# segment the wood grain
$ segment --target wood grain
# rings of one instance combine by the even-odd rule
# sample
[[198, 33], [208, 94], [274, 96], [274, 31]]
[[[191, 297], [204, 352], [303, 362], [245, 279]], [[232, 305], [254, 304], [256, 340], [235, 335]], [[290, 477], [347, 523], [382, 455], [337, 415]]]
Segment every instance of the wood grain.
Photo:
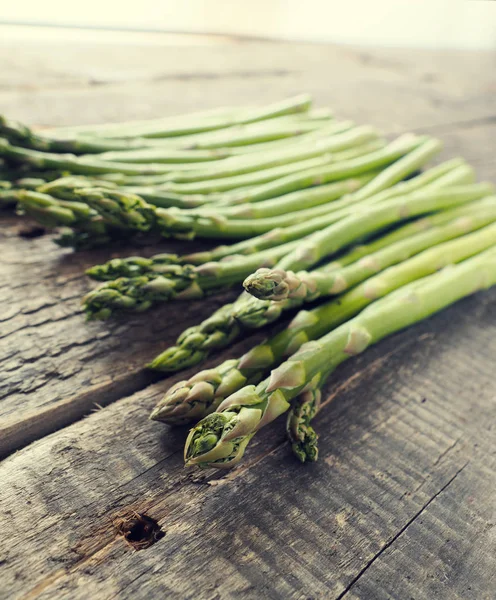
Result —
[[[190, 474], [182, 468], [181, 449], [185, 433], [145, 420], [158, 395], [157, 385], [116, 403], [6, 459], [0, 468], [2, 505], [12, 508], [4, 517], [12, 537], [3, 549], [4, 584], [13, 598], [161, 597], [180, 598], [336, 598], [347, 597], [403, 597], [404, 590], [416, 588], [414, 598], [489, 598], [494, 585], [492, 520], [495, 499], [489, 494], [496, 481], [493, 452], [496, 410], [492, 364], [484, 358], [496, 352], [495, 291], [464, 301], [420, 325], [384, 341], [337, 371], [326, 391], [330, 402], [316, 419], [321, 451], [320, 462], [309, 466], [298, 465], [286, 447], [280, 422], [258, 434], [244, 464], [225, 478], [211, 472]], [[122, 510], [132, 510], [157, 520], [165, 536], [146, 550], [134, 553], [116, 532], [113, 521]], [[473, 586], [474, 596], [466, 594], [466, 585]]]
[[[466, 300], [422, 324], [386, 340], [338, 370], [325, 391], [329, 402], [315, 422], [320, 434], [321, 459], [316, 465], [297, 465], [286, 444], [283, 423], [275, 423], [255, 437], [243, 465], [229, 474], [184, 471], [181, 454], [186, 430], [173, 430], [147, 420], [150, 409], [173, 379], [155, 382], [142, 366], [184, 328], [210, 313], [221, 299], [174, 308], [173, 304], [125, 322], [85, 323], [79, 311], [79, 298], [89, 287], [83, 268], [110, 257], [107, 251], [75, 254], [57, 248], [48, 235], [29, 240], [18, 238], [19, 220], [7, 214], [0, 214], [0, 455], [38, 440], [0, 463], [0, 527], [6, 534], [0, 551], [1, 599], [169, 598], [211, 600], [265, 598], [275, 599], [412, 598], [416, 600], [492, 599], [496, 588], [494, 557], [496, 387], [493, 374], [496, 351], [495, 290]], [[410, 130], [433, 132], [445, 141], [444, 159], [461, 154], [476, 168], [479, 178], [495, 180], [495, 56], [489, 53], [422, 52], [249, 42], [208, 48], [135, 47], [97, 48], [82, 44], [62, 49], [57, 44], [16, 48], [0, 44], [0, 111], [32, 123], [51, 125], [151, 117], [224, 104], [261, 103], [308, 90], [320, 105], [332, 105], [338, 114], [381, 127], [389, 134]], [[165, 536], [137, 553], [125, 539], [122, 518], [138, 514], [156, 520]], [[239, 353], [253, 342], [247, 339], [214, 360]], [[136, 249], [119, 249], [116, 254], [136, 253]]]

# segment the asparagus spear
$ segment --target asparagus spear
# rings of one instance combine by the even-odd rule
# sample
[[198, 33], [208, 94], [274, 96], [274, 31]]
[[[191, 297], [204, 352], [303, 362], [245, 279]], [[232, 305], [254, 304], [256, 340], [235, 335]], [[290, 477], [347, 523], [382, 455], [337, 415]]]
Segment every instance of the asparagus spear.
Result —
[[[96, 158], [78, 157], [72, 154], [58, 154], [38, 151], [11, 145], [5, 138], [0, 138], [0, 156], [21, 164], [28, 165], [37, 169], [56, 169], [77, 174], [86, 174], [119, 173], [130, 175], [136, 175], [157, 174], [171, 172], [171, 167], [163, 164], [148, 164], [114, 163]], [[175, 171], [183, 165], [174, 165]], [[191, 164], [184, 167], [191, 168]]]
[[240, 461], [250, 440], [258, 430], [288, 410], [293, 399], [309, 387], [314, 389], [341, 363], [389, 335], [424, 319], [466, 296], [496, 284], [496, 252], [494, 247], [457, 265], [403, 287], [375, 302], [356, 317], [316, 341], [303, 344], [298, 351], [271, 373], [270, 377], [256, 386], [250, 384], [224, 400], [215, 413], [207, 416], [191, 430], [185, 445], [185, 460], [187, 466], [229, 468]]
[[[280, 318], [282, 312], [300, 305], [298, 300], [288, 300], [280, 302], [261, 301], [243, 292], [234, 303], [224, 305], [209, 318], [198, 325], [185, 330], [177, 340], [177, 345], [168, 348], [157, 356], [150, 364], [150, 368], [166, 372], [175, 372], [199, 363], [212, 351], [225, 347], [242, 333], [241, 318], [245, 327], [261, 327]], [[489, 210], [484, 204], [493, 202], [482, 200], [422, 218], [405, 225], [399, 229], [366, 245], [355, 248], [339, 258], [339, 262], [328, 265], [325, 269], [330, 270], [349, 264], [360, 258], [421, 231], [443, 224], [460, 217], [471, 216], [472, 212]]]
[[96, 265], [86, 270], [86, 274], [92, 278], [99, 281], [109, 281], [124, 277], [135, 277], [150, 273], [167, 274], [169, 270], [169, 265], [174, 264], [179, 264], [179, 258], [176, 254], [163, 253], [154, 255], [150, 258], [135, 256], [124, 258], [114, 258], [101, 265]]
[[[189, 299], [200, 298], [210, 291], [229, 286], [242, 281], [244, 277], [260, 264], [274, 264], [286, 253], [294, 248], [294, 244], [277, 247], [264, 252], [222, 263], [209, 263], [199, 266], [162, 263], [159, 270], [147, 272], [138, 276], [130, 277], [122, 277], [106, 282], [86, 295], [83, 300], [84, 307], [89, 319], [106, 319], [115, 311], [128, 311], [143, 312], [156, 303], [177, 299]], [[90, 273], [94, 276], [103, 274], [101, 270]]]
[[[362, 237], [370, 235], [396, 223], [406, 220], [407, 218], [456, 206], [485, 196], [494, 192], [494, 186], [490, 182], [452, 188], [442, 188], [438, 190], [418, 192], [399, 198], [386, 201], [369, 207], [357, 214], [352, 215], [317, 231], [300, 243], [297, 249], [283, 258], [278, 267], [284, 269], [305, 269]], [[283, 239], [287, 242], [287, 234]]]
[[207, 150], [182, 150], [163, 148], [145, 148], [131, 151], [117, 151], [101, 153], [97, 156], [100, 160], [118, 163], [133, 163], [137, 164], [142, 163], [160, 163], [171, 164], [178, 163], [182, 164], [191, 163], [201, 163], [220, 160], [234, 155], [231, 150], [227, 148], [218, 148]]
[[[236, 176], [217, 179], [213, 179], [203, 182], [188, 184], [178, 184], [170, 183], [170, 178], [164, 182], [163, 191], [182, 195], [211, 194], [228, 190], [262, 184], [296, 172], [325, 165], [330, 163], [332, 159], [327, 153], [323, 155], [304, 160], [265, 169]], [[126, 185], [154, 185], [153, 181], [140, 181], [135, 178], [122, 182]], [[157, 180], [155, 183], [161, 183]]]
[[353, 121], [333, 121], [329, 115], [324, 119], [312, 118], [312, 112], [300, 116], [282, 117], [248, 125], [236, 126], [220, 130], [189, 136], [174, 139], [174, 146], [186, 149], [209, 149], [218, 147], [231, 148], [237, 153], [254, 152], [283, 148], [291, 144], [298, 144], [319, 138], [343, 132], [355, 125]]
[[[265, 123], [257, 124], [256, 129], [249, 125], [246, 133], [238, 130], [234, 132], [230, 129], [222, 130], [209, 140], [184, 142], [181, 146], [177, 147], [158, 146], [128, 150], [117, 150], [101, 153], [100, 158], [113, 161], [121, 162], [194, 162], [189, 157], [215, 156], [216, 153], [230, 155], [228, 149], [232, 146], [240, 146], [242, 150], [245, 144], [258, 143], [281, 139], [296, 138], [305, 133], [312, 132], [321, 127], [321, 123], [309, 121], [299, 121], [269, 126]], [[169, 160], [169, 152], [173, 157], [177, 152], [177, 157], [185, 156], [185, 160]], [[211, 158], [198, 158], [197, 162], [204, 160], [211, 160]]]
[[44, 130], [45, 134], [57, 137], [70, 135], [99, 136], [105, 137], [106, 132], [110, 130], [115, 133], [115, 130], [145, 125], [147, 128], [156, 123], [162, 125], [166, 123], [175, 125], [179, 122], [187, 122], [193, 120], [207, 119], [212, 117], [216, 118], [220, 116], [226, 117], [235, 115], [235, 113], [245, 111], [254, 107], [243, 106], [238, 108], [230, 107], [220, 107], [213, 109], [178, 115], [142, 120], [98, 124], [66, 126]]
[[217, 192], [264, 183], [295, 172], [329, 163], [331, 159], [328, 154], [323, 155], [288, 164], [284, 164], [276, 167], [268, 168], [238, 176], [217, 179], [189, 184], [173, 184], [170, 173], [156, 175], [136, 176], [128, 176], [117, 173], [103, 174], [99, 176], [118, 185], [129, 186], [161, 186], [163, 191], [187, 196], [201, 194], [211, 194]]
[[96, 139], [71, 137], [67, 138], [55, 138], [36, 133], [29, 127], [19, 122], [8, 119], [4, 116], [0, 115], [0, 135], [8, 139], [12, 144], [26, 147], [34, 150], [54, 152], [70, 152], [75, 154], [94, 153], [106, 152], [111, 150], [118, 151], [142, 149], [146, 144], [137, 140], [100, 140]]
[[80, 201], [81, 197], [76, 191], [83, 189], [87, 192], [90, 185], [95, 188], [106, 188], [113, 189], [123, 194], [128, 194], [134, 196], [138, 195], [144, 200], [155, 206], [159, 206], [163, 208], [168, 208], [172, 207], [186, 209], [196, 208], [207, 202], [212, 202], [209, 198], [202, 196], [194, 196], [184, 197], [168, 193], [164, 193], [155, 188], [133, 187], [123, 187], [119, 188], [116, 183], [104, 179], [100, 179], [78, 176], [64, 177], [39, 185], [38, 190], [43, 193], [47, 193], [55, 197], [62, 199]]
[[303, 113], [309, 110], [311, 103], [311, 98], [307, 95], [303, 95], [271, 104], [265, 107], [250, 109], [236, 113], [232, 116], [213, 116], [196, 120], [177, 120], [175, 124], [170, 119], [165, 119], [162, 123], [158, 120], [152, 121], [148, 124], [144, 122], [129, 126], [120, 126], [114, 131], [109, 128], [104, 132], [105, 138], [127, 138], [131, 137], [160, 138], [182, 136], [195, 133], [220, 129], [234, 125], [252, 123], [290, 114]]
[[321, 405], [321, 391], [318, 384], [305, 390], [293, 399], [287, 418], [286, 425], [286, 430], [293, 452], [302, 463], [309, 461], [314, 463], [318, 458], [318, 448], [317, 444], [318, 436], [310, 424], [320, 409]]
[[48, 195], [37, 192], [25, 190], [18, 190], [16, 194], [19, 212], [23, 214], [27, 214], [45, 226], [53, 228], [68, 225], [81, 227], [85, 229], [104, 234], [105, 226], [100, 216], [85, 203], [77, 202], [70, 202], [56, 199]]
[[[336, 224], [334, 232], [330, 232], [334, 245], [330, 245], [326, 236], [321, 236], [320, 248], [314, 243], [310, 257], [305, 256], [305, 246], [308, 240], [289, 247], [282, 245], [265, 251], [226, 262], [208, 263], [198, 267], [187, 265], [166, 265], [162, 274], [151, 272], [134, 278], [121, 278], [108, 282], [90, 293], [84, 299], [85, 309], [89, 318], [106, 319], [116, 310], [131, 310], [139, 312], [146, 310], [156, 303], [176, 298], [199, 298], [209, 291], [240, 282], [255, 268], [263, 264], [291, 264], [289, 256], [296, 255], [292, 262], [313, 264], [330, 252], [341, 247], [355, 238], [357, 234], [370, 233], [384, 226], [405, 218], [462, 203], [474, 198], [474, 192], [459, 189], [415, 196], [405, 200], [388, 201], [380, 210], [369, 209], [369, 215], [349, 218], [347, 226], [338, 228], [346, 219]], [[310, 279], [309, 275], [305, 280], [310, 289], [309, 298], [320, 293], [336, 293], [346, 288], [339, 276], [327, 291], [325, 277]], [[150, 221], [147, 209], [141, 209], [139, 204], [131, 203], [131, 210], [126, 211], [126, 220], [120, 224], [125, 227], [130, 219], [137, 229], [147, 230]], [[119, 203], [128, 202], [128, 197], [111, 191], [110, 196]], [[264, 271], [263, 278], [258, 271], [257, 284], [261, 287], [269, 278]], [[99, 213], [109, 220], [109, 215], [100, 208]], [[238, 320], [242, 320], [242, 311], [234, 314]], [[363, 271], [358, 271], [354, 278], [364, 276]], [[87, 196], [88, 202], [92, 206], [91, 198]], [[384, 260], [394, 260], [394, 256]], [[361, 223], [365, 228], [359, 229]]]
[[[357, 314], [373, 301], [414, 280], [424, 277], [449, 264], [462, 261], [496, 244], [496, 224], [492, 224], [482, 229], [440, 244], [436, 242], [444, 239], [440, 234], [434, 245], [413, 257], [387, 269], [334, 300], [309, 311], [301, 310], [284, 330], [251, 349], [240, 358], [227, 360], [218, 367], [199, 372], [188, 380], [176, 383], [159, 402], [151, 414], [151, 419], [171, 424], [184, 424], [203, 417], [217, 409], [224, 399], [247, 384], [257, 383], [286, 357], [296, 352], [303, 343], [319, 338]], [[463, 229], [459, 225], [459, 236]], [[453, 222], [461, 225], [460, 220]], [[467, 224], [471, 217], [466, 217]], [[308, 414], [304, 408], [303, 414]]]
[[[164, 186], [163, 190], [155, 188], [137, 187], [124, 187], [122, 191], [128, 191], [139, 195], [151, 203], [162, 208], [172, 207], [189, 209], [186, 219], [187, 222], [193, 214], [207, 217], [211, 214], [228, 214], [229, 206], [224, 208], [224, 204], [229, 205], [229, 197], [222, 194], [202, 194], [184, 195], [173, 193], [174, 187]], [[380, 139], [336, 154], [294, 164], [293, 171], [301, 171], [318, 163], [325, 165], [341, 160], [347, 160], [373, 151], [384, 146]], [[250, 194], [251, 190], [256, 191], [254, 186], [241, 188], [243, 193]], [[373, 174], [361, 176], [368, 181]], [[294, 206], [303, 207], [293, 198]], [[200, 208], [196, 213], [192, 213], [190, 209]], [[260, 173], [277, 170], [275, 169], [266, 169]], [[326, 198], [325, 192], [320, 192], [321, 197]], [[275, 179], [273, 174], [268, 179]], [[261, 179], [268, 177], [259, 175]], [[315, 193], [310, 197], [318, 197]], [[356, 182], [362, 178], [356, 178]], [[256, 208], [252, 212], [257, 213]]]
[[[399, 183], [392, 187], [390, 191], [384, 191], [367, 199], [367, 204], [373, 204], [404, 195], [422, 189], [436, 189], [449, 184], [470, 183], [473, 179], [473, 170], [466, 165], [455, 166], [459, 159], [455, 159], [455, 162], [449, 161], [405, 182]], [[264, 235], [227, 246], [220, 246], [212, 250], [195, 253], [188, 256], [188, 262], [195, 264], [210, 261], [220, 260], [225, 257], [234, 254], [247, 254], [282, 243], [279, 239], [285, 235], [278, 229], [268, 235]], [[285, 198], [289, 198], [290, 202], [294, 202], [294, 197], [289, 194], [278, 199], [283, 203]], [[347, 198], [346, 202], [351, 203], [353, 199]], [[300, 198], [303, 203], [304, 194]], [[453, 168], [448, 170], [450, 163]], [[303, 194], [310, 193], [304, 190]]]
[[332, 202], [334, 207], [341, 208], [348, 206], [354, 200], [354, 196], [349, 196], [377, 175], [376, 171], [353, 178], [346, 179], [308, 189], [301, 190], [263, 201], [230, 207], [226, 207], [216, 204], [216, 211], [229, 219], [247, 219], [272, 217], [311, 208]]
[[310, 302], [322, 296], [339, 294], [367, 278], [371, 275], [401, 261], [438, 242], [459, 236], [463, 232], [481, 227], [496, 219], [496, 196], [487, 198], [482, 211], [476, 212], [470, 217], [462, 217], [446, 225], [424, 231], [379, 250], [350, 265], [327, 272], [318, 271], [296, 273], [279, 269], [262, 268], [245, 280], [244, 285], [245, 289], [256, 298], [279, 301], [289, 298], [299, 299], [304, 302]]
[[[258, 189], [238, 194], [233, 194], [232, 199], [226, 198], [226, 204], [238, 204], [246, 202], [256, 202], [291, 192], [298, 189], [302, 189], [356, 175], [391, 164], [397, 161], [394, 167], [382, 172], [381, 177], [377, 176], [369, 183], [366, 189], [381, 191], [389, 180], [389, 185], [394, 184], [426, 162], [441, 149], [442, 145], [438, 140], [430, 139], [416, 147], [409, 148], [405, 151], [401, 148], [401, 144], [397, 140], [384, 148], [347, 161], [340, 162], [339, 157], [337, 157], [335, 164], [294, 175], [265, 184]], [[364, 199], [367, 195], [362, 190], [357, 199]]]
[[[175, 183], [189, 183], [238, 175], [307, 159], [331, 152], [337, 152], [378, 138], [377, 130], [368, 126], [362, 126], [340, 134], [283, 150], [268, 152], [258, 152], [251, 155], [233, 157], [226, 159], [217, 166], [212, 165], [207, 169], [190, 170], [182, 173], [173, 173], [171, 177]], [[371, 164], [369, 162], [347, 165], [348, 172], [335, 174], [335, 178], [345, 178], [377, 167], [395, 160], [420, 144], [425, 139], [409, 134], [400, 138], [385, 148], [382, 153], [373, 158], [377, 160]], [[313, 175], [315, 179], [321, 176], [321, 173], [316, 171]], [[290, 188], [290, 181], [285, 187]], [[298, 185], [295, 181], [292, 185]]]

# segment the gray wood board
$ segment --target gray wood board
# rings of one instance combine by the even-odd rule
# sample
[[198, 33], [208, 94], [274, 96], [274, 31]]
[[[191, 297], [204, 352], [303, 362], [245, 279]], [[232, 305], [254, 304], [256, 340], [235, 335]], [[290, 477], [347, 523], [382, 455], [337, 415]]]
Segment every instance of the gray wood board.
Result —
[[[340, 367], [325, 390], [328, 402], [314, 423], [321, 434], [319, 463], [298, 465], [285, 442], [281, 423], [276, 423], [257, 434], [242, 466], [225, 477], [217, 472], [189, 473], [183, 469], [181, 451], [186, 431], [147, 421], [147, 414], [159, 396], [159, 384], [117, 402], [11, 456], [0, 466], [3, 530], [9, 532], [2, 549], [2, 584], [8, 598], [233, 598], [292, 598], [391, 597], [489, 599], [494, 588], [494, 457], [495, 390], [492, 357], [496, 351], [495, 290], [464, 301], [421, 324], [388, 339]], [[149, 548], [135, 553], [115, 531], [115, 518], [124, 511], [135, 511], [157, 520], [165, 536]]]

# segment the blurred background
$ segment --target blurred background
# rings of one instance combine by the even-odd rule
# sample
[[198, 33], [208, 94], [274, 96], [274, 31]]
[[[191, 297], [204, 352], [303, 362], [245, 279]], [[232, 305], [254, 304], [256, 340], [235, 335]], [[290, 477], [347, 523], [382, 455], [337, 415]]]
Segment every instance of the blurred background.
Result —
[[275, 39], [404, 47], [496, 49], [496, 2], [479, 0], [349, 0], [345, 2], [329, 0], [205, 0], [141, 0], [137, 2], [118, 2], [114, 0], [86, 0], [82, 2], [68, 2], [64, 0], [19, 0], [10, 3], [5, 0], [0, 3], [0, 41], [14, 37], [78, 40], [91, 36], [104, 42], [115, 38], [99, 35], [98, 30], [113, 30], [115, 36], [124, 31], [129, 43], [178, 43], [178, 35], [172, 40], [160, 33], [196, 34], [183, 37], [182, 43], [190, 44], [205, 43], [197, 38], [197, 34], [228, 36], [239, 35]]

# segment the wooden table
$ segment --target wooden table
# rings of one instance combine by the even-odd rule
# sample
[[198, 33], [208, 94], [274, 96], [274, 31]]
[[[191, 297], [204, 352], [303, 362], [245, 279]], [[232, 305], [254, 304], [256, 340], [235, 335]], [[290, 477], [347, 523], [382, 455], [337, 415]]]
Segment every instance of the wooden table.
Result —
[[[5, 599], [258, 599], [493, 599], [496, 591], [496, 382], [496, 290], [474, 296], [419, 325], [390, 338], [340, 368], [325, 390], [328, 404], [315, 421], [320, 435], [320, 461], [311, 465], [299, 465], [286, 445], [283, 423], [276, 423], [256, 436], [242, 466], [229, 473], [184, 471], [182, 457], [185, 429], [172, 429], [147, 420], [149, 412], [166, 388], [185, 374], [157, 382], [142, 366], [160, 350], [172, 343], [181, 330], [207, 316], [223, 299], [183, 306], [171, 305], [125, 321], [86, 324], [79, 311], [80, 296], [90, 287], [83, 268], [107, 258], [113, 250], [75, 254], [55, 247], [49, 234], [29, 240], [18, 236], [25, 224], [13, 215], [2, 215], [0, 281], [0, 450], [7, 457], [0, 466], [1, 498], [0, 598]], [[331, 105], [339, 115], [375, 125], [390, 134], [411, 130], [437, 135], [446, 142], [442, 158], [462, 155], [475, 167], [480, 178], [496, 180], [496, 58], [488, 53], [375, 50], [346, 47], [232, 41], [203, 47], [25, 44], [21, 48], [0, 42], [0, 110], [14, 118], [45, 125], [98, 122], [178, 113], [222, 104], [263, 103], [304, 91], [314, 94], [317, 105]], [[119, 519], [138, 513], [156, 521], [163, 536], [147, 548], [137, 552], [125, 541]], [[252, 337], [211, 360], [211, 365], [253, 343]], [[133, 541], [146, 537], [145, 529], [134, 523]]]

